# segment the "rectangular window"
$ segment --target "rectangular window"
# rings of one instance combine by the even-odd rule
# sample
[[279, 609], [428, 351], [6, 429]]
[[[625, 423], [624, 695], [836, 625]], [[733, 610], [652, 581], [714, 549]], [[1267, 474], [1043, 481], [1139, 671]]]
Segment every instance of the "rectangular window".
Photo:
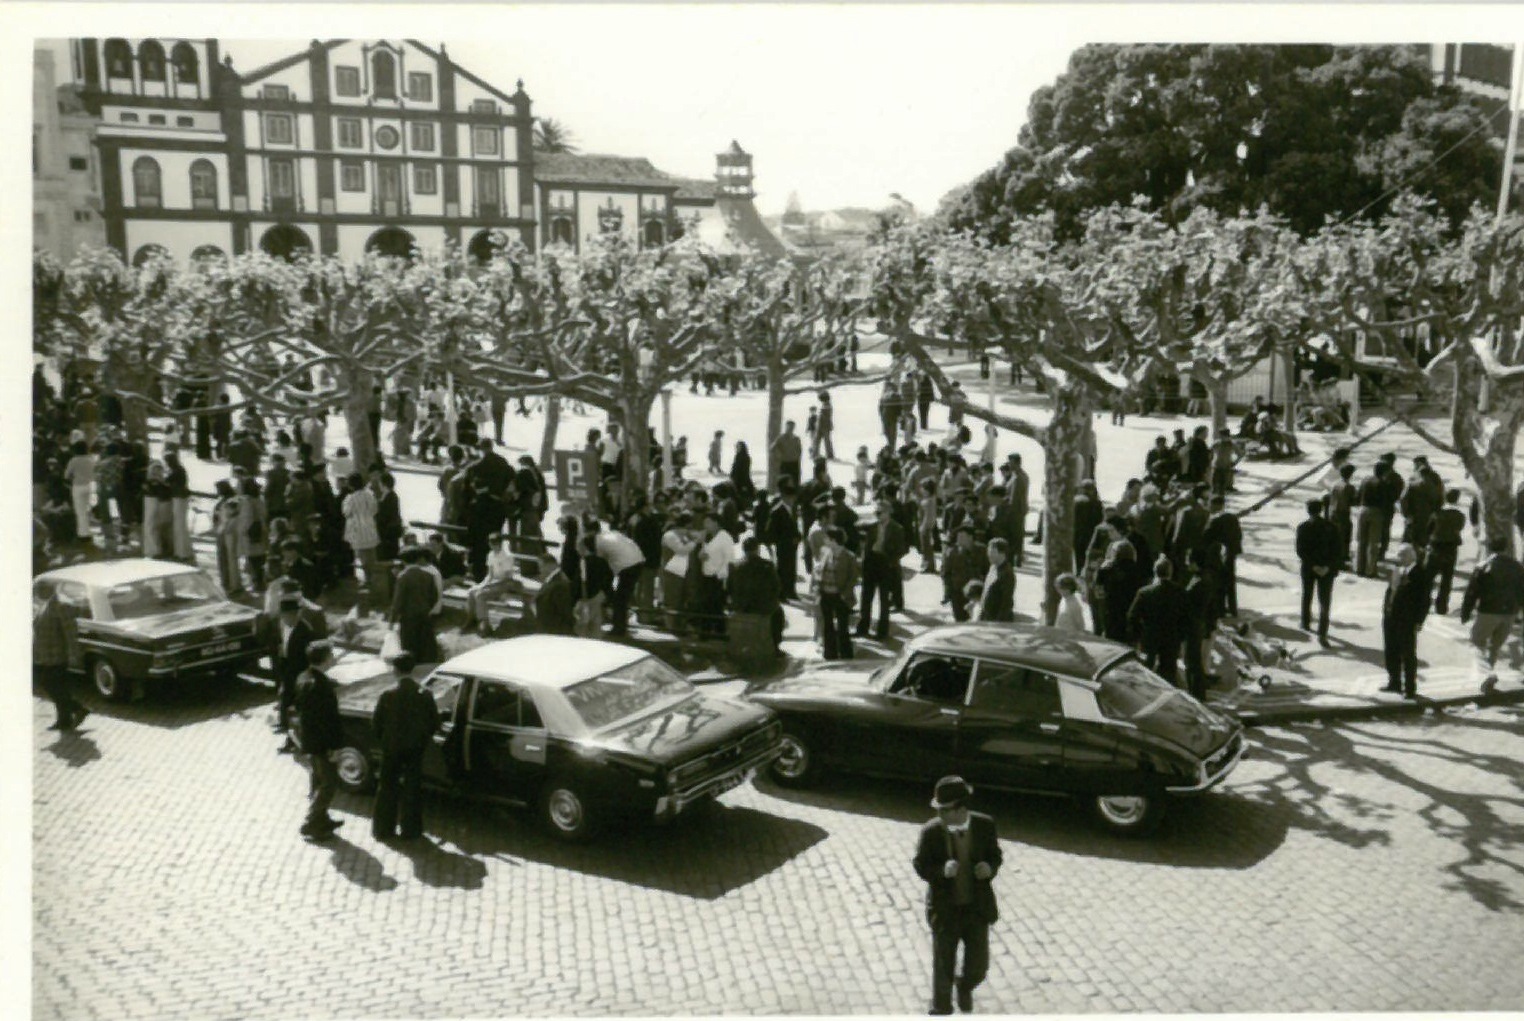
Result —
[[434, 125], [430, 123], [416, 122], [411, 125], [411, 138], [410, 142], [412, 149], [419, 151], [433, 151], [435, 147], [434, 134]]
[[416, 166], [414, 170], [414, 190], [416, 194], [425, 195], [432, 195], [437, 193], [437, 178], [436, 169], [432, 166]]
[[341, 164], [341, 187], [344, 192], [363, 192], [365, 188], [365, 177], [364, 164], [357, 162], [347, 161]]
[[497, 171], [493, 168], [485, 167], [477, 167], [475, 173], [475, 191], [478, 205], [495, 207], [500, 203], [501, 197], [500, 183]]
[[83, 223], [90, 221], [91, 215], [89, 211], [75, 211], [74, 216], [75, 221]]
[[347, 97], [357, 97], [361, 95], [361, 81], [359, 68], [354, 66], [336, 66], [335, 71], [335, 91], [337, 95]]
[[291, 116], [286, 114], [270, 114], [265, 117], [266, 125], [266, 142], [274, 144], [292, 144], [294, 140], [293, 120]]
[[420, 102], [431, 102], [433, 97], [432, 92], [432, 78], [428, 73], [420, 72], [408, 72], [408, 95], [410, 99]]
[[274, 198], [290, 199], [294, 197], [295, 188], [294, 179], [294, 164], [289, 160], [272, 160], [269, 165], [269, 185], [270, 195]]
[[89, 170], [88, 158], [80, 156], [71, 156], [69, 159], [69, 166], [71, 170], [84, 172]]
[[195, 122], [193, 117], [189, 116], [178, 116], [176, 119], [176, 123], [178, 127], [194, 127]]
[[470, 109], [472, 113], [480, 113], [495, 114], [497, 110], [496, 103], [490, 99], [477, 99], [472, 102]]
[[164, 126], [168, 123], [165, 115], [157, 114], [150, 114], [147, 121], [151, 125]]
[[288, 86], [275, 84], [266, 84], [262, 89], [262, 97], [269, 100], [288, 100], [292, 97]]
[[357, 118], [337, 118], [337, 135], [339, 147], [357, 149], [363, 147], [363, 134], [361, 121]]
[[473, 152], [478, 155], [497, 155], [499, 150], [499, 131], [496, 127], [476, 126], [473, 130]]
[[138, 114], [133, 112], [122, 112], [120, 120], [124, 123], [138, 123], [140, 119]]

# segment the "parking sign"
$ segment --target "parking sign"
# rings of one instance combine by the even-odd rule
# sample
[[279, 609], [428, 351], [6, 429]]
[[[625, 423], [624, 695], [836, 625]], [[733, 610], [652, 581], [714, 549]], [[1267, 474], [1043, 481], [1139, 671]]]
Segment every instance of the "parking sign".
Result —
[[583, 450], [556, 450], [555, 463], [557, 494], [562, 503], [578, 501], [591, 504], [597, 498], [598, 458], [596, 453]]

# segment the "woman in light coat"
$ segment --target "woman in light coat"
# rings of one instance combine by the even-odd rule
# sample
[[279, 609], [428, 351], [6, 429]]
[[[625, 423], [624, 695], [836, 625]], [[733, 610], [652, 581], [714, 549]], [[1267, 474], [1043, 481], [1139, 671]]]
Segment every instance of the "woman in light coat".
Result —
[[259, 483], [254, 478], [243, 480], [241, 497], [239, 501], [239, 525], [238, 529], [239, 555], [247, 568], [252, 588], [256, 591], [263, 590], [265, 583], [264, 569], [266, 558], [269, 522], [267, 509]]
[[365, 583], [373, 592], [378, 591], [377, 564], [377, 552], [380, 542], [376, 521], [378, 506], [376, 496], [359, 473], [355, 471], [346, 478], [345, 488], [350, 491], [343, 497], [341, 506], [344, 522], [344, 541], [351, 547], [365, 574]]

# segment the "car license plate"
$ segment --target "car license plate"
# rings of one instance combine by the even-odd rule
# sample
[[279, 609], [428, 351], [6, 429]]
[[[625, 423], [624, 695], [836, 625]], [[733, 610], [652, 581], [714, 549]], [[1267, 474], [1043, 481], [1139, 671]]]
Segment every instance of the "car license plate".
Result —
[[231, 641], [204, 647], [200, 650], [200, 655], [204, 658], [223, 654], [236, 651], [241, 647], [241, 642], [237, 641]]
[[716, 796], [740, 786], [748, 776], [748, 771], [738, 771], [720, 780], [715, 786], [712, 793]]

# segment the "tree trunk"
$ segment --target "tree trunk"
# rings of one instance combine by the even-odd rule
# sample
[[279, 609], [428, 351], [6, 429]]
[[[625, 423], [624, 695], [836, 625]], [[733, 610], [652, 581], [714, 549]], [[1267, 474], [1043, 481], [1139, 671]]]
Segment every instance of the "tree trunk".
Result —
[[1282, 428], [1288, 434], [1295, 434], [1297, 418], [1294, 348], [1289, 346], [1276, 353], [1281, 360], [1285, 384], [1286, 399], [1283, 403], [1283, 415]]
[[780, 358], [776, 356], [769, 360], [766, 369], [768, 404], [768, 411], [766, 441], [766, 485], [769, 491], [774, 488], [778, 479], [778, 465], [773, 451], [775, 442], [782, 433], [785, 394], [784, 390], [785, 384], [784, 373]]
[[558, 395], [550, 394], [546, 398], [544, 426], [539, 458], [541, 471], [550, 472], [554, 466], [554, 454], [560, 414], [560, 399]]
[[620, 508], [622, 513], [628, 513], [630, 494], [637, 489], [644, 492], [648, 489], [649, 481], [650, 414], [657, 395], [653, 393], [642, 393], [630, 399], [623, 410], [625, 439], [623, 483], [621, 487]]
[[1210, 378], [1200, 379], [1207, 391], [1211, 413], [1212, 433], [1213, 438], [1227, 429], [1228, 419], [1228, 398], [1229, 386], [1225, 379]]
[[[109, 359], [105, 366], [113, 389], [119, 394], [124, 393], [149, 394], [153, 375], [138, 366], [119, 359]], [[122, 398], [123, 425], [129, 441], [148, 441], [148, 407], [144, 402], [130, 398]]]
[[1487, 541], [1502, 537], [1508, 541], [1510, 550], [1514, 549], [1514, 517], [1515, 503], [1513, 463], [1518, 434], [1524, 426], [1524, 388], [1517, 381], [1507, 385], [1489, 384], [1488, 411], [1481, 411], [1481, 396], [1485, 374], [1480, 362], [1468, 347], [1463, 346], [1456, 362], [1455, 385], [1456, 396], [1452, 421], [1454, 441], [1461, 460], [1477, 487], [1481, 502], [1482, 527]]
[[1081, 455], [1084, 432], [1089, 424], [1089, 396], [1081, 386], [1071, 381], [1062, 385], [1049, 387], [1053, 402], [1052, 417], [1043, 434], [1044, 464], [1044, 558], [1042, 616], [1044, 624], [1052, 625], [1060, 602], [1055, 586], [1058, 576], [1074, 571], [1074, 506], [1077, 489], [1074, 465]]
[[[376, 461], [377, 448], [370, 430], [369, 411], [370, 397], [374, 383], [374, 374], [368, 370], [351, 367], [340, 371], [341, 383], [346, 393], [342, 409], [349, 435], [349, 448], [354, 470], [363, 473]], [[314, 451], [314, 457], [324, 457], [323, 452]]]

